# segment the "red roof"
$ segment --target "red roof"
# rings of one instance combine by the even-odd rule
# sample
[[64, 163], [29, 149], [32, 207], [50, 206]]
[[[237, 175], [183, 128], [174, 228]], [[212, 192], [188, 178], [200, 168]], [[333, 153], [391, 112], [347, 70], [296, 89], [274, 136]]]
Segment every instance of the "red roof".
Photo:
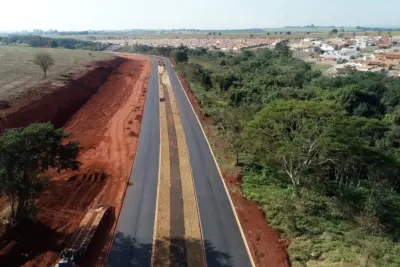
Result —
[[398, 53], [389, 53], [385, 54], [381, 54], [387, 59], [400, 59], [400, 54]]
[[378, 61], [366, 61], [366, 64], [369, 65], [379, 65], [382, 63]]

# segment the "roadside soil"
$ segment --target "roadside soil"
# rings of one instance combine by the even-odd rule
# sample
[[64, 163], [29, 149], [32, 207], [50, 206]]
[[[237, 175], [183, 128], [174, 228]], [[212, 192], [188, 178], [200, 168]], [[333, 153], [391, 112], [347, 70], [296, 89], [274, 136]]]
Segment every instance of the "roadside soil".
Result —
[[102, 61], [94, 63], [95, 65], [90, 65], [69, 77], [69, 82], [63, 85], [43, 84], [41, 90], [33, 90], [32, 94], [22, 96], [18, 103], [14, 103], [12, 107], [0, 110], [0, 134], [7, 128], [24, 127], [34, 122], [44, 122], [51, 121], [55, 126], [60, 127], [64, 126], [67, 121], [72, 117], [91, 96], [97, 92], [101, 85], [105, 82], [107, 78], [119, 65], [123, 63], [126, 59], [119, 57], [109, 61]]
[[[5, 237], [0, 244], [0, 266], [54, 266], [58, 258], [59, 253], [65, 246], [69, 238], [78, 227], [80, 222], [88, 209], [96, 204], [110, 204], [113, 208], [113, 214], [107, 218], [100, 232], [96, 235], [83, 259], [79, 266], [102, 266], [105, 262], [127, 185], [137, 146], [150, 72], [150, 62], [146, 57], [138, 56], [125, 56], [125, 60], [115, 68], [95, 94], [74, 114], [70, 114], [69, 119], [64, 129], [72, 135], [68, 139], [80, 141], [82, 147], [79, 158], [82, 164], [79, 171], [70, 171], [59, 174], [48, 173], [51, 177], [49, 185], [39, 198], [37, 204], [38, 208], [37, 221], [20, 227]], [[55, 105], [50, 101], [49, 106]]]
[[[271, 267], [287, 267], [291, 266], [286, 249], [285, 241], [281, 239], [279, 233], [270, 226], [263, 212], [254, 201], [252, 202], [243, 197], [240, 190], [241, 182], [241, 178], [240, 174], [230, 174], [222, 169], [222, 174], [226, 184], [238, 216], [253, 258], [256, 265], [262, 267], [266, 266]], [[215, 134], [212, 129], [212, 124], [211, 119], [206, 117], [202, 114], [200, 106], [186, 81], [178, 75], [181, 82], [195, 111], [209, 139], [216, 138]], [[225, 152], [223, 142], [219, 142], [220, 146], [212, 148]], [[226, 155], [224, 159], [229, 161], [233, 164], [235, 160]]]

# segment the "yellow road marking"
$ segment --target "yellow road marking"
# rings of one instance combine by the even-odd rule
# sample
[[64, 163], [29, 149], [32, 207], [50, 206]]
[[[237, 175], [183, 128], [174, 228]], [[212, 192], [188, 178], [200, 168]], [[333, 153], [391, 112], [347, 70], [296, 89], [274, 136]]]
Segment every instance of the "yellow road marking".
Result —
[[[166, 266], [170, 265], [170, 210], [170, 190], [171, 186], [170, 169], [170, 156], [169, 145], [168, 130], [166, 114], [165, 103], [162, 99], [164, 99], [164, 92], [160, 80], [159, 81], [159, 95], [160, 99], [159, 103], [160, 117], [160, 167], [156, 212], [155, 231], [155, 238], [152, 257], [152, 266], [157, 267]], [[161, 73], [164, 69], [159, 67], [159, 73]]]
[[[237, 223], [248, 254], [248, 256], [251, 262], [251, 265], [254, 267], [256, 266], [252, 255], [245, 235], [234, 205], [227, 186], [223, 177], [218, 163], [211, 146], [208, 139], [201, 122], [200, 121], [196, 112], [195, 111], [193, 106], [184, 88], [184, 87], [178, 77], [178, 75], [174, 74], [178, 80], [179, 83], [191, 108], [194, 115], [195, 115], [196, 119], [210, 150], [219, 174], [221, 180], [225, 189], [227, 195], [232, 209]], [[168, 58], [164, 58], [164, 60], [167, 60], [172, 67], [172, 64]]]
[[163, 82], [167, 87], [169, 97], [176, 131], [177, 139], [180, 172], [184, 213], [185, 237], [187, 252], [187, 262], [189, 267], [205, 266], [205, 255], [202, 236], [201, 227], [199, 219], [198, 207], [193, 178], [190, 162], [190, 158], [187, 147], [185, 134], [183, 128], [176, 103], [175, 98], [167, 72], [162, 76]]

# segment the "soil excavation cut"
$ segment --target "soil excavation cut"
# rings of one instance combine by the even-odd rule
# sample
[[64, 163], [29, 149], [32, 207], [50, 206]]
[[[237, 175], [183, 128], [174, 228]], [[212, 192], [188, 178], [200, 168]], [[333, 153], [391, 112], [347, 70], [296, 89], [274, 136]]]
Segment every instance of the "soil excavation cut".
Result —
[[52, 175], [49, 185], [38, 200], [38, 219], [37, 223], [20, 227], [26, 229], [23, 234], [19, 233], [10, 234], [6, 239], [13, 240], [8, 247], [0, 251], [0, 266], [53, 266], [57, 261], [59, 254], [65, 247], [76, 230], [89, 208], [102, 204], [113, 206], [113, 214], [108, 217], [101, 230], [95, 237], [82, 260], [80, 266], [102, 266], [105, 261], [123, 199], [136, 150], [150, 72], [150, 59], [140, 56], [124, 56], [127, 60], [118, 66], [96, 93], [79, 109], [65, 125], [66, 132], [71, 133], [70, 139], [79, 141], [82, 146], [79, 158], [82, 164], [79, 171], [62, 173], [61, 175]]

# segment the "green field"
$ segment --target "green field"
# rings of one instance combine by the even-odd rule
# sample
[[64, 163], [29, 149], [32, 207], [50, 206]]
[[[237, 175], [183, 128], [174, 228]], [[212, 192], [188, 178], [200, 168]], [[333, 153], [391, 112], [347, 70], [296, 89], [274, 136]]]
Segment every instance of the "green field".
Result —
[[[40, 95], [43, 93], [41, 88], [49, 88], [50, 83], [55, 85], [63, 82], [68, 75], [79, 70], [84, 68], [88, 63], [99, 60], [110, 59], [110, 55], [106, 53], [81, 50], [60, 49], [40, 48], [36, 48], [20, 46], [6, 46], [0, 45], [0, 100], [4, 100], [14, 102], [24, 98], [28, 95]], [[48, 78], [43, 80], [43, 73], [40, 68], [32, 63], [35, 54], [41, 52], [48, 52], [53, 58], [55, 63], [48, 72]]]

